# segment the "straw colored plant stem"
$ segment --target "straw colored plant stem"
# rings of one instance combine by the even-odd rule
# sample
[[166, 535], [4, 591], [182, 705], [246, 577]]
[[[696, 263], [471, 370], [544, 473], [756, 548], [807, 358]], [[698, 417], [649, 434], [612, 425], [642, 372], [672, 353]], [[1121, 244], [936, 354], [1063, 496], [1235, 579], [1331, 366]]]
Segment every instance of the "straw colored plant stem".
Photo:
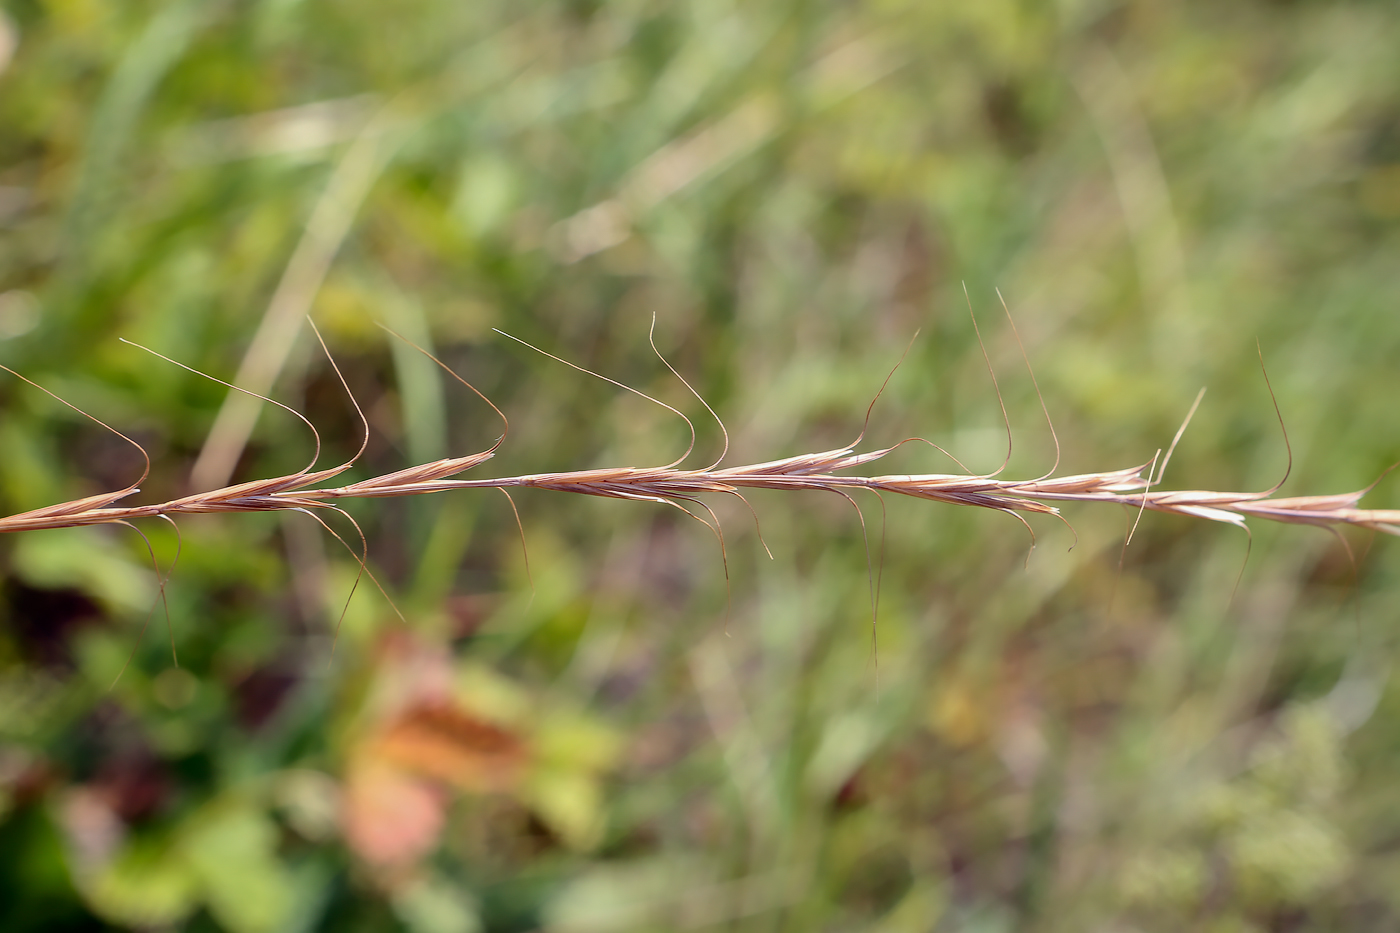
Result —
[[626, 467], [481, 479], [453, 478], [493, 457], [495, 448], [464, 457], [441, 460], [343, 486], [325, 488], [318, 485], [348, 469], [349, 465], [233, 485], [161, 503], [121, 507], [112, 504], [138, 490], [133, 487], [0, 518], [0, 533], [93, 525], [186, 514], [320, 508], [344, 499], [397, 497], [481, 488], [535, 488], [603, 497], [670, 503], [707, 493], [738, 494], [744, 489], [852, 491], [867, 490], [1010, 512], [1059, 514], [1052, 502], [1102, 503], [1188, 516], [1243, 526], [1247, 518], [1324, 526], [1354, 525], [1400, 536], [1400, 510], [1372, 510], [1356, 508], [1367, 489], [1342, 494], [1279, 498], [1260, 493], [1150, 489], [1146, 473], [1152, 464], [1105, 472], [1024, 481], [999, 479], [989, 475], [933, 474], [848, 475], [844, 471], [879, 460], [894, 447], [858, 454], [850, 447], [746, 466], [694, 470]]
[[[1333, 495], [1275, 498], [1271, 492], [1234, 492], [1154, 489], [1166, 467], [1156, 470], [1158, 460], [1125, 469], [1060, 477], [1047, 475], [1029, 480], [1000, 479], [998, 473], [850, 475], [847, 471], [875, 462], [905, 443], [862, 453], [855, 451], [865, 433], [848, 447], [744, 466], [720, 468], [720, 460], [705, 469], [677, 469], [691, 451], [667, 466], [646, 468], [623, 467], [481, 479], [455, 478], [492, 458], [507, 434], [486, 450], [463, 457], [443, 459], [342, 486], [321, 485], [351, 468], [365, 448], [340, 466], [315, 471], [315, 460], [300, 472], [232, 485], [160, 503], [119, 507], [115, 503], [137, 492], [144, 477], [122, 489], [0, 518], [0, 533], [118, 523], [199, 513], [334, 509], [339, 500], [423, 495], [453, 490], [534, 488], [601, 497], [656, 502], [682, 508], [683, 500], [705, 506], [696, 496], [717, 493], [741, 497], [743, 489], [818, 490], [845, 495], [861, 489], [1006, 512], [1060, 515], [1053, 502], [1099, 503], [1187, 516], [1244, 527], [1248, 518], [1332, 528], [1351, 525], [1400, 536], [1400, 510], [1369, 510], [1356, 507], [1367, 489]], [[484, 400], [509, 425], [501, 411], [470, 384], [443, 366], [444, 370]], [[259, 394], [255, 396], [291, 412], [316, 431], [299, 413]], [[99, 424], [141, 449], [135, 442], [94, 418]], [[608, 378], [631, 393], [650, 397]], [[680, 411], [657, 401], [684, 419]]]

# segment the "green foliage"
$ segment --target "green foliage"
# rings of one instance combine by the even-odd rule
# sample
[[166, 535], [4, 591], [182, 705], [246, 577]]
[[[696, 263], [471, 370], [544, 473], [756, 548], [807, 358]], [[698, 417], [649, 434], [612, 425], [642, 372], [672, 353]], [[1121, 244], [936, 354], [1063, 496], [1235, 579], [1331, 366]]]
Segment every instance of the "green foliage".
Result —
[[[719, 455], [720, 431], [650, 351], [647, 332], [727, 422], [733, 464], [838, 447], [859, 432], [866, 405], [916, 329], [923, 331], [874, 412], [867, 442], [922, 434], [982, 471], [1004, 456], [1001, 416], [963, 301], [967, 284], [1016, 430], [1012, 474], [1038, 476], [1055, 452], [992, 289], [999, 285], [1016, 316], [1072, 473], [1141, 464], [1167, 444], [1200, 385], [1211, 388], [1166, 477], [1181, 489], [1268, 488], [1287, 461], [1255, 355], [1261, 345], [1293, 445], [1288, 495], [1355, 490], [1400, 457], [1400, 412], [1393, 400], [1400, 286], [1400, 17], [1380, 3], [878, 2], [300, 0], [132, 2], [16, 0], [0, 22], [0, 360], [142, 443], [153, 461], [141, 500], [183, 496], [225, 391], [117, 341], [125, 336], [226, 380], [235, 375], [270, 304], [314, 316], [373, 428], [353, 479], [487, 446], [501, 431], [496, 416], [374, 322], [432, 348], [508, 413], [512, 432], [489, 469], [500, 474], [671, 461], [689, 435], [667, 412], [495, 337], [495, 326], [696, 414], [699, 465]], [[708, 926], [795, 930], [1394, 929], [1395, 815], [1394, 548], [1357, 541], [1358, 573], [1337, 541], [1301, 527], [1259, 529], [1236, 590], [1246, 544], [1235, 531], [1146, 515], [1121, 566], [1119, 517], [1069, 510], [1078, 534], [1038, 522], [1039, 549], [1002, 517], [922, 503], [865, 515], [880, 588], [878, 659], [871, 656], [867, 537], [848, 504], [832, 496], [752, 495], [771, 562], [742, 503], [720, 502], [729, 567], [706, 529], [661, 506], [518, 495], [530, 570], [503, 497], [463, 495], [353, 505], [375, 574], [403, 613], [402, 621], [341, 546], [304, 515], [221, 515], [141, 527], [33, 533], [0, 542], [0, 928], [31, 929], [614, 931]], [[144, 466], [131, 446], [6, 375], [0, 386], [0, 510], [10, 513], [126, 485]], [[359, 447], [359, 422], [307, 332], [262, 354], [286, 353], [271, 392], [316, 423], [330, 464]], [[233, 466], [238, 480], [300, 469], [314, 446], [303, 426], [269, 407]], [[952, 470], [933, 450], [910, 445], [890, 472]], [[1367, 504], [1394, 506], [1390, 481]]]

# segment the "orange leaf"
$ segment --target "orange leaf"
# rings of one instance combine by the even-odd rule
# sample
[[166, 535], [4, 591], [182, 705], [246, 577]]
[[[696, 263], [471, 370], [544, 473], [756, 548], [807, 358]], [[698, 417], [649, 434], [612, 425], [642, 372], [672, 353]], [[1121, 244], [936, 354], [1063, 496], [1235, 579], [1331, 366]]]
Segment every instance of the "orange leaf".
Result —
[[371, 752], [377, 759], [423, 776], [443, 780], [471, 793], [507, 789], [518, 779], [525, 760], [525, 745], [517, 735], [475, 717], [455, 706], [440, 702], [429, 702], [412, 706], [397, 717], [371, 746]]

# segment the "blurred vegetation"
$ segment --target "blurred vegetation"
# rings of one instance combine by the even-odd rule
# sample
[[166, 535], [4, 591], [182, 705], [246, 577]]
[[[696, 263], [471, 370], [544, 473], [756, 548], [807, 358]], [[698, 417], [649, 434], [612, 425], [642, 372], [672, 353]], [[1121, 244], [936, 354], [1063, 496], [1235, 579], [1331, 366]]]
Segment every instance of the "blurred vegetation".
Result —
[[[1166, 446], [1200, 385], [1210, 389], [1165, 478], [1177, 488], [1268, 488], [1288, 459], [1255, 353], [1259, 341], [1292, 442], [1291, 495], [1355, 490], [1400, 457], [1395, 361], [1400, 358], [1400, 18], [1391, 4], [1358, 2], [763, 2], [345, 0], [13, 0], [0, 34], [0, 360], [143, 443], [153, 461], [142, 499], [183, 495], [226, 390], [119, 342], [125, 336], [226, 380], [262, 365], [277, 398], [308, 414], [336, 463], [360, 444], [356, 415], [305, 328], [253, 341], [264, 321], [315, 318], [373, 427], [357, 477], [487, 446], [502, 430], [490, 410], [375, 323], [430, 346], [509, 414], [511, 431], [492, 472], [667, 463], [685, 446], [685, 427], [662, 410], [497, 337], [495, 326], [699, 415], [698, 464], [718, 455], [719, 431], [649, 350], [647, 332], [728, 423], [731, 465], [832, 448], [856, 436], [869, 400], [916, 330], [922, 331], [873, 414], [871, 443], [922, 433], [980, 470], [1000, 462], [1006, 438], [962, 293], [967, 284], [1016, 430], [1012, 472], [1038, 476], [1055, 452], [994, 290], [1013, 308], [1072, 473], [1129, 466]], [[376, 574], [404, 616], [355, 575], [354, 557], [303, 515], [227, 515], [142, 528], [169, 579], [169, 635], [145, 541], [125, 527], [36, 533], [0, 542], [0, 926], [7, 930], [470, 931], [813, 930], [1393, 930], [1400, 922], [1400, 694], [1391, 675], [1400, 560], [1388, 542], [1350, 541], [1291, 526], [1238, 531], [1148, 515], [1123, 555], [1124, 516], [1070, 508], [1079, 545], [1061, 524], [1036, 521], [1039, 548], [1007, 517], [927, 503], [865, 509], [881, 590], [878, 657], [872, 652], [866, 551], [858, 518], [835, 496], [753, 495], [771, 562], [743, 505], [723, 501], [729, 575], [711, 534], [671, 509], [522, 493], [528, 574], [508, 502], [485, 493], [353, 505]], [[129, 483], [143, 463], [122, 441], [7, 375], [0, 387], [0, 508], [11, 513]], [[245, 480], [300, 468], [314, 446], [305, 427], [270, 407], [224, 469]], [[905, 449], [888, 472], [951, 469], [923, 447]], [[1393, 480], [1367, 502], [1395, 508]]]

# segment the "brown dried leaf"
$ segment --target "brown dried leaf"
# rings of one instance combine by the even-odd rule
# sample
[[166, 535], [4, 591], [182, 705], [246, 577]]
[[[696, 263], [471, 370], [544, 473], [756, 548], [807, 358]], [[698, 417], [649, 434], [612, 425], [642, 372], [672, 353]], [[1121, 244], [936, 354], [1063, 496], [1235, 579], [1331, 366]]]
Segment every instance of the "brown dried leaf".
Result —
[[480, 719], [453, 705], [439, 702], [425, 702], [408, 708], [388, 725], [368, 746], [367, 752], [378, 760], [424, 777], [436, 778], [469, 792], [486, 792], [508, 789], [518, 780], [526, 759], [526, 746], [519, 736]]

